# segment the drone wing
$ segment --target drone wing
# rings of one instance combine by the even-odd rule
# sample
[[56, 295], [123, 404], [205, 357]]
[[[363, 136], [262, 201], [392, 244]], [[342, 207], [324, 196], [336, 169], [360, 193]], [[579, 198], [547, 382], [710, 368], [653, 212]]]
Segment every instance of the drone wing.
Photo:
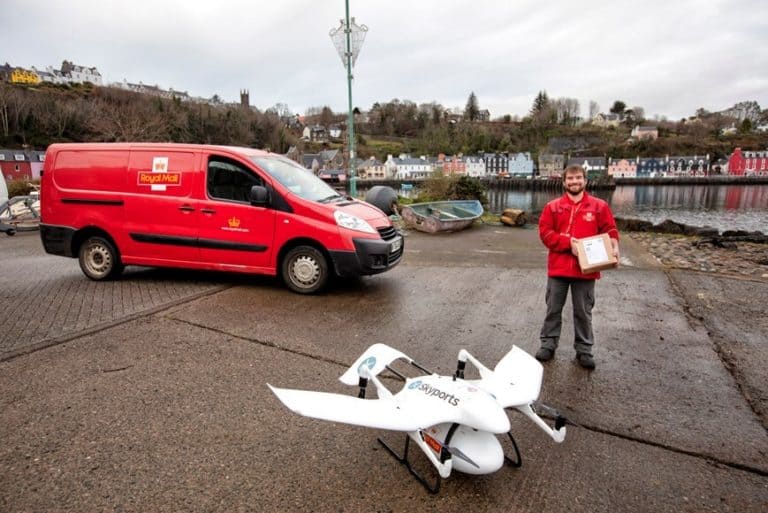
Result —
[[529, 404], [539, 397], [543, 374], [543, 366], [536, 359], [520, 348], [513, 346], [511, 350], [500, 360], [492, 372], [481, 372], [481, 382], [477, 384], [495, 396], [498, 403], [505, 408]]
[[359, 426], [397, 431], [413, 431], [451, 420], [445, 418], [445, 411], [415, 410], [404, 405], [397, 404], [392, 398], [374, 399], [362, 399], [355, 397], [332, 393], [279, 388], [267, 384], [285, 406], [294, 412], [307, 417]]
[[343, 383], [352, 386], [357, 385], [361, 375], [360, 371], [360, 367], [364, 365], [368, 367], [370, 375], [375, 376], [381, 372], [393, 361], [401, 358], [410, 363], [413, 362], [407, 355], [389, 346], [379, 343], [377, 343], [370, 346], [350, 367], [339, 379]]

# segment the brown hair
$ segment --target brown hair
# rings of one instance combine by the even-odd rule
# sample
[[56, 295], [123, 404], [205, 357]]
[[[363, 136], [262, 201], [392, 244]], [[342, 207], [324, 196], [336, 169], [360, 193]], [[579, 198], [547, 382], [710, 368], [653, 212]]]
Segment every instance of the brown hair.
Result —
[[563, 181], [565, 181], [566, 175], [570, 173], [581, 173], [586, 181], [587, 177], [586, 172], [582, 165], [570, 165], [565, 168], [562, 175]]

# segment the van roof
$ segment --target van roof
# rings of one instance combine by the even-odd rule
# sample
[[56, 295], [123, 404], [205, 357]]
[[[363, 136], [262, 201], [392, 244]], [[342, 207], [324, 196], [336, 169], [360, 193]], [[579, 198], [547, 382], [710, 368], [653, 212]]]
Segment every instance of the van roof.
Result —
[[247, 156], [258, 156], [277, 155], [268, 151], [251, 148], [233, 146], [173, 143], [126, 142], [124, 143], [59, 143], [53, 144], [48, 147], [48, 151], [75, 150], [105, 150], [109, 149], [116, 150], [137, 150], [141, 149], [162, 151], [163, 150], [190, 150], [217, 151], [238, 153]]

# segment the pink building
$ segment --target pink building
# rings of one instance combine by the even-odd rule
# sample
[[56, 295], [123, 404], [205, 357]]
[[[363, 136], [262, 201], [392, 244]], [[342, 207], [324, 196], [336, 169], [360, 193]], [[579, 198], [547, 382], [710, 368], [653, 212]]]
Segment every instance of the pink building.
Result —
[[609, 162], [607, 170], [609, 176], [622, 178], [625, 177], [635, 178], [637, 174], [637, 164], [635, 159], [630, 160], [628, 159], [609, 159]]
[[438, 167], [442, 167], [444, 175], [460, 174], [461, 175], [466, 174], [466, 164], [462, 155], [446, 157], [443, 153], [438, 156]]

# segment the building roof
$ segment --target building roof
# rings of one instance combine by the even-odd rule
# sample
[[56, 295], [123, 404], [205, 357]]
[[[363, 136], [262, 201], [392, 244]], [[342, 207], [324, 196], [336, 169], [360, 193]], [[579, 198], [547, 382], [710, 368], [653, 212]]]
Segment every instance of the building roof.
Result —
[[606, 157], [573, 157], [567, 160], [567, 165], [580, 165], [585, 162], [591, 167], [605, 167], [606, 163]]

